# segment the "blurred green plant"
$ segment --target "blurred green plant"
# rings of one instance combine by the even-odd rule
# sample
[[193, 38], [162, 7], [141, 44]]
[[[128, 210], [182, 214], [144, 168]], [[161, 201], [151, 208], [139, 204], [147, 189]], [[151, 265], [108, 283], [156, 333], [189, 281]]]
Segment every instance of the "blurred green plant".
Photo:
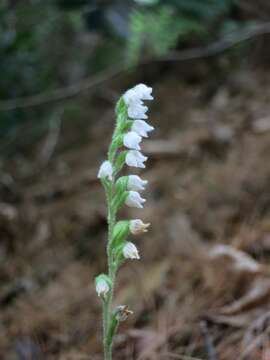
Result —
[[147, 56], [161, 56], [166, 54], [168, 50], [175, 47], [178, 43], [191, 41], [195, 38], [199, 40], [205, 40], [218, 35], [228, 22], [232, 22], [230, 15], [234, 4], [234, 0], [207, 0], [203, 1], [197, 0], [179, 0], [157, 1], [149, 3], [149, 1], [137, 0], [142, 6], [133, 10], [130, 16], [130, 37], [127, 46], [127, 60], [129, 64], [133, 64], [137, 62], [143, 52]]
[[[70, 44], [74, 43], [82, 21], [78, 22], [78, 17], [76, 13], [64, 12], [60, 11], [53, 0], [43, 1], [39, 0], [31, 1], [14, 2], [6, 0], [1, 0], [0, 5], [0, 66], [2, 70], [0, 86], [0, 100], [10, 100], [26, 96], [34, 95], [68, 83], [76, 69], [81, 62], [82, 57], [76, 60], [76, 54], [70, 50]], [[43, 119], [47, 122], [51, 109], [34, 109], [28, 110], [18, 109], [1, 113], [0, 122], [0, 136], [12, 133], [16, 127], [34, 119], [38, 119], [39, 124]]]
[[[0, 0], [0, 65], [2, 70], [0, 86], [0, 100], [10, 100], [48, 92], [77, 82], [92, 74], [115, 64], [135, 65], [142, 59], [165, 55], [171, 49], [181, 49], [208, 43], [231, 31], [241, 29], [247, 24], [237, 14], [237, 0], [111, 0], [28, 0], [22, 1]], [[21, 125], [30, 122], [32, 134], [27, 139], [49, 128], [50, 119], [54, 112], [54, 106], [45, 105], [37, 108], [17, 109], [0, 113], [0, 135], [17, 136]]]

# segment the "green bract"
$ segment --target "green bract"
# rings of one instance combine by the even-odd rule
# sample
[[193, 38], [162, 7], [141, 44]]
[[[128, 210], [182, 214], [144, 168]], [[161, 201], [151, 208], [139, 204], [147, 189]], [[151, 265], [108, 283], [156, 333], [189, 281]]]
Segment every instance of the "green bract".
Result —
[[123, 167], [125, 163], [127, 152], [128, 154], [128, 150], [124, 150], [126, 151], [122, 151], [117, 157], [114, 166], [115, 164], [115, 174], [122, 170]]
[[116, 247], [122, 243], [127, 237], [129, 233], [129, 221], [127, 220], [124, 220], [117, 222], [113, 229], [112, 240], [111, 246], [114, 247]]
[[115, 186], [116, 190], [116, 194], [120, 194], [125, 191], [127, 190], [128, 180], [128, 176], [123, 176], [119, 178], [116, 182]]
[[105, 274], [101, 273], [103, 274], [99, 274], [95, 279], [95, 283], [98, 284], [99, 281], [103, 281], [104, 280], [109, 286], [110, 287], [112, 286], [112, 282], [109, 276]]

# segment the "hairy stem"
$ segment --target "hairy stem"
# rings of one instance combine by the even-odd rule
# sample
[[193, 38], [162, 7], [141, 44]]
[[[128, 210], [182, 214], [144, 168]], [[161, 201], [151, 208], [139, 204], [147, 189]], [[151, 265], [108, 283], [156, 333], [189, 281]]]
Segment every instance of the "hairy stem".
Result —
[[108, 274], [110, 278], [112, 283], [110, 293], [109, 291], [108, 298], [104, 301], [103, 312], [103, 334], [104, 356], [104, 360], [112, 360], [112, 340], [113, 340], [111, 336], [109, 336], [109, 331], [112, 314], [112, 301], [114, 288], [115, 276], [115, 270], [113, 264], [113, 260], [111, 252], [111, 246], [113, 230], [115, 223], [115, 213], [113, 208], [112, 203], [114, 192], [114, 184], [115, 180], [113, 179], [110, 186], [106, 192], [107, 197], [108, 217], [107, 221], [108, 223], [108, 238], [107, 247], [108, 269]]

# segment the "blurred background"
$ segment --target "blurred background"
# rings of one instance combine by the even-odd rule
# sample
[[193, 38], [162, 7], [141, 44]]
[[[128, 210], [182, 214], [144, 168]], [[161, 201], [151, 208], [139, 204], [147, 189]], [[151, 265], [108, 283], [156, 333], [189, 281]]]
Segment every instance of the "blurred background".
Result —
[[148, 200], [143, 210], [122, 209], [121, 218], [141, 218], [152, 223], [150, 232], [136, 240], [143, 260], [125, 264], [119, 275], [115, 303], [129, 304], [135, 315], [122, 325], [116, 338], [114, 359], [165, 360], [169, 359], [198, 360], [270, 360], [270, 267], [270, 76], [269, 72], [270, 4], [267, 0], [141, 0], [0, 0], [0, 234], [0, 358], [4, 360], [101, 360], [101, 306], [94, 289], [93, 278], [105, 270], [106, 210], [103, 190], [96, 177], [100, 163], [104, 160], [114, 124], [114, 105], [123, 92], [138, 83], [145, 83], [154, 89], [155, 101], [151, 104], [150, 121], [157, 131], [143, 144], [143, 151], [149, 158], [146, 169], [139, 174], [150, 182], [145, 196]]

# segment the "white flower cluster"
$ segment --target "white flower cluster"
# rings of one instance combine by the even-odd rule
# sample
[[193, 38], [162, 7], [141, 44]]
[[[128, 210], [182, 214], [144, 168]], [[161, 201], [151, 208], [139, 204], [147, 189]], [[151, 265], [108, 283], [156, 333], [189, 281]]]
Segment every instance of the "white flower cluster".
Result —
[[[126, 157], [126, 164], [132, 167], [145, 168], [144, 162], [148, 159], [140, 151], [140, 143], [143, 137], [147, 138], [149, 133], [155, 129], [145, 121], [143, 120], [149, 118], [146, 114], [148, 107], [143, 104], [143, 100], [153, 100], [152, 89], [143, 84], [139, 84], [125, 93], [123, 97], [128, 110], [128, 115], [133, 121], [130, 132], [127, 133], [124, 137], [124, 145], [131, 150], [129, 150]], [[142, 208], [146, 200], [141, 197], [138, 191], [144, 190], [144, 187], [148, 181], [142, 180], [139, 176], [129, 175], [128, 186], [129, 193], [126, 199], [126, 205], [131, 207]], [[139, 234], [146, 231], [150, 224], [144, 224], [140, 219], [130, 221], [130, 231], [134, 234]], [[136, 246], [129, 241], [125, 246], [123, 250], [124, 257], [132, 259], [140, 259]]]
[[142, 119], [147, 119], [148, 117], [146, 114], [148, 107], [143, 104], [143, 100], [153, 100], [152, 93], [152, 88], [148, 87], [144, 84], [140, 84], [127, 91], [123, 96], [124, 101], [126, 105], [129, 118], [133, 120], [132, 124], [131, 129], [124, 137], [124, 144], [129, 150], [126, 157], [126, 164], [132, 167], [145, 168], [144, 162], [148, 159], [140, 151], [140, 143], [143, 137], [148, 137], [148, 133], [155, 129], [145, 121]]
[[[148, 100], [153, 100], [152, 92], [152, 88], [142, 84], [140, 84], [127, 91], [122, 97], [126, 107], [128, 119], [133, 121], [130, 128], [123, 136], [123, 146], [128, 149], [125, 159], [125, 164], [131, 167], [145, 168], [145, 162], [148, 158], [142, 154], [140, 144], [143, 138], [147, 138], [149, 133], [155, 129], [144, 120], [148, 118], [147, 113], [148, 107], [144, 105], [143, 101]], [[139, 192], [145, 189], [147, 182], [136, 175], [128, 175], [127, 189], [128, 193], [125, 200], [125, 204], [130, 207], [142, 208], [146, 200], [142, 198]], [[102, 163], [98, 173], [98, 178], [106, 178], [112, 181], [113, 179], [113, 165], [107, 160]], [[144, 224], [140, 219], [130, 220], [130, 232], [136, 235], [147, 231], [147, 229], [150, 224]], [[123, 249], [123, 254], [125, 258], [134, 259], [139, 259], [140, 257], [136, 247], [132, 242], [127, 242]]]

